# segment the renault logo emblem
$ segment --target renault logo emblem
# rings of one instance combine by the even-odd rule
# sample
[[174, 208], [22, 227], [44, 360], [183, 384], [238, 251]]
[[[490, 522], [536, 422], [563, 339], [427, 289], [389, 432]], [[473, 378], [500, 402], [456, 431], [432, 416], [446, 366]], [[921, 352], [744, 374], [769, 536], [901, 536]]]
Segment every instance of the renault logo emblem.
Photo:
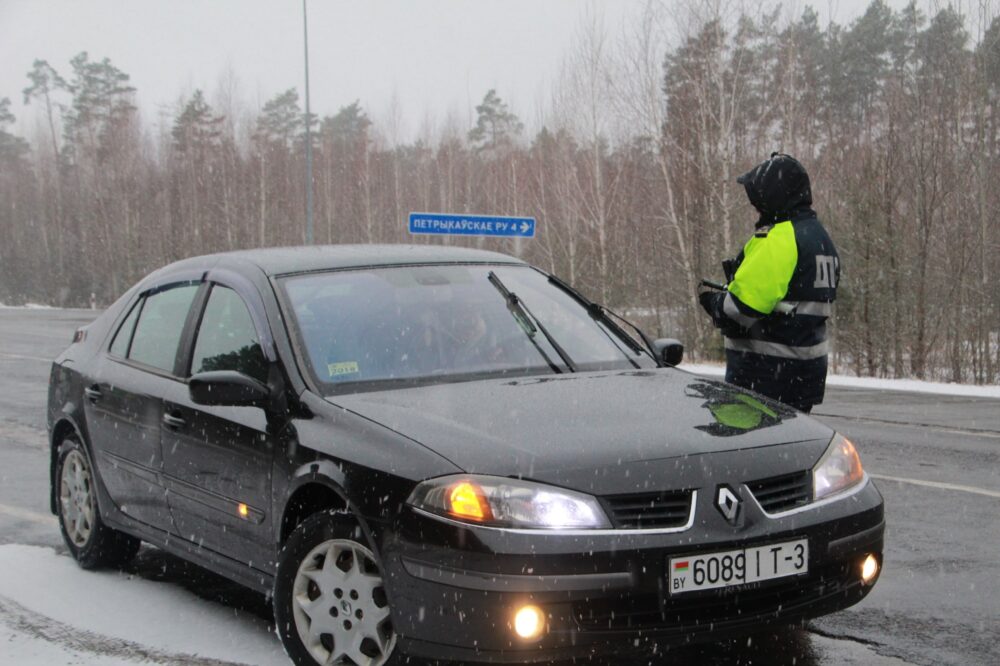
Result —
[[722, 515], [731, 523], [735, 523], [739, 512], [740, 505], [740, 501], [737, 495], [733, 492], [731, 488], [725, 485], [720, 485], [717, 493], [716, 504]]

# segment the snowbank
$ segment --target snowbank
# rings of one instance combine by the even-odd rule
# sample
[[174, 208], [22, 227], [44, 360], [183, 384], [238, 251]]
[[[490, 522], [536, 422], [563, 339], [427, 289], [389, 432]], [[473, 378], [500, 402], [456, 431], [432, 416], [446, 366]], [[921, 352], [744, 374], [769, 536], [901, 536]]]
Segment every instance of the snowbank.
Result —
[[[834, 375], [827, 377], [827, 385], [832, 386], [894, 391], [924, 393], [958, 396], [995, 398], [1000, 400], [1000, 385], [973, 385], [898, 379], [887, 379]], [[724, 377], [725, 371], [723, 366], [707, 364], [681, 364], [680, 369], [700, 375], [719, 378]]]
[[176, 585], [140, 579], [121, 572], [85, 572], [67, 556], [59, 556], [50, 548], [9, 544], [0, 547], [0, 662], [22, 664], [77, 664], [196, 663], [272, 665], [288, 665], [288, 661], [272, 628], [259, 617], [202, 599]]
[[53, 306], [42, 304], [29, 302], [19, 306], [11, 306], [0, 303], [0, 309], [21, 309], [44, 310], [49, 310], [58, 309]]

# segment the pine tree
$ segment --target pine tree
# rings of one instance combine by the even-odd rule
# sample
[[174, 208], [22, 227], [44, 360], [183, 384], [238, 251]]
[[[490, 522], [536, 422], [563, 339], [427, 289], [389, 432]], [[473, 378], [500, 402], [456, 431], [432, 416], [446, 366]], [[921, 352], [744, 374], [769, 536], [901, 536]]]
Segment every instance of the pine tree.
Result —
[[19, 165], [29, 151], [29, 145], [25, 140], [7, 131], [6, 126], [14, 123], [16, 118], [10, 111], [11, 100], [7, 97], [0, 99], [0, 162], [9, 167]]
[[304, 130], [303, 114], [298, 102], [299, 98], [297, 91], [291, 88], [267, 101], [262, 108], [257, 124], [255, 139], [263, 144], [284, 146], [287, 150], [291, 148]]
[[327, 243], [343, 240], [355, 225], [364, 230], [361, 237], [369, 239], [376, 237], [370, 154], [370, 141], [369, 130], [372, 124], [359, 102], [342, 107], [335, 115], [326, 117], [321, 122], [319, 134], [320, 143], [319, 160], [321, 167], [319, 216], [324, 222]]
[[37, 233], [45, 234], [45, 228], [38, 229], [31, 226], [32, 211], [29, 200], [33, 178], [27, 156], [29, 149], [28, 143], [8, 130], [8, 126], [14, 123], [16, 119], [10, 111], [10, 98], [0, 98], [0, 301], [9, 299], [20, 302], [27, 298], [37, 297], [41, 286], [32, 269], [40, 257], [44, 257], [44, 251], [39, 253]]
[[[73, 99], [65, 114], [63, 155], [69, 172], [68, 186], [74, 189], [78, 204], [73, 214], [73, 233], [83, 251], [84, 270], [92, 276], [93, 284], [75, 283], [74, 287], [86, 293], [97, 292], [100, 299], [106, 301], [122, 291], [122, 286], [137, 277], [138, 269], [133, 259], [138, 249], [135, 239], [135, 229], [140, 220], [141, 194], [137, 185], [140, 174], [132, 167], [138, 155], [140, 138], [135, 106], [133, 102], [135, 89], [129, 85], [129, 76], [116, 67], [106, 58], [99, 62], [91, 61], [87, 52], [82, 52], [71, 60], [72, 75], [68, 87]], [[121, 265], [119, 271], [109, 268], [114, 263]]]
[[36, 99], [43, 102], [50, 136], [55, 163], [58, 163], [59, 150], [54, 109], [57, 105], [53, 98], [56, 93], [67, 90], [67, 83], [47, 61], [35, 59], [32, 70], [28, 73], [28, 77], [32, 84], [23, 90], [24, 103], [29, 104], [31, 100]]
[[194, 153], [201, 157], [209, 150], [217, 147], [221, 139], [221, 126], [225, 117], [214, 115], [211, 109], [205, 101], [201, 90], [196, 90], [192, 97], [176, 120], [171, 133], [174, 143], [174, 149], [182, 153]]
[[490, 89], [486, 94], [481, 104], [476, 106], [477, 124], [468, 134], [469, 141], [481, 152], [486, 151], [495, 153], [504, 148], [512, 146], [515, 139], [523, 130], [523, 125], [496, 93], [495, 89]]
[[136, 109], [133, 103], [135, 88], [129, 85], [129, 76], [117, 68], [106, 57], [100, 62], [91, 62], [87, 52], [82, 52], [71, 60], [73, 75], [68, 87], [73, 97], [65, 118], [66, 146], [74, 157], [80, 159], [80, 150], [95, 152], [99, 158], [105, 157], [112, 148], [116, 133], [133, 120]]

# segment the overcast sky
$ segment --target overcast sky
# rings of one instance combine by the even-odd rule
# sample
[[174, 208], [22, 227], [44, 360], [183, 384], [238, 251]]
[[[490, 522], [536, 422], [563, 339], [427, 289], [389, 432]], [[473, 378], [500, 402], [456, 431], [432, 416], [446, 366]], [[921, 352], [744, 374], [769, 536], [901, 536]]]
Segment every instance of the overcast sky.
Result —
[[[493, 88], [529, 123], [554, 78], [586, 11], [602, 14], [607, 30], [618, 35], [622, 24], [641, 12], [643, 0], [309, 0], [311, 102], [314, 113], [327, 115], [358, 98], [378, 122], [386, 120], [393, 99], [397, 100], [405, 135], [414, 133], [425, 116], [442, 119], [450, 112], [465, 124], [488, 89]], [[302, 0], [0, 0], [0, 97], [11, 97], [14, 113], [23, 121], [35, 115], [22, 107], [21, 93], [34, 58], [45, 59], [68, 79], [70, 58], [86, 49], [94, 61], [107, 57], [131, 77], [144, 116], [153, 123], [161, 109], [173, 113], [178, 98], [201, 87], [211, 100], [225, 72], [234, 73], [242, 99], [253, 108], [290, 86], [303, 91]], [[816, 0], [821, 16], [845, 23], [862, 11], [868, 0]], [[906, 0], [892, 0], [890, 4], [900, 7]], [[804, 5], [794, 0], [784, 5]]]

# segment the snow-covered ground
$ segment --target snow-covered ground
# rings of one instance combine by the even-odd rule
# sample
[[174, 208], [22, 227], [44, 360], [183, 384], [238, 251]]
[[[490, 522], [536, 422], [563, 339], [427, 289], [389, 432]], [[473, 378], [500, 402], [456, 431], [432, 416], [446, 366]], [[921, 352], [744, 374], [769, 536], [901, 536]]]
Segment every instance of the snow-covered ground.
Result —
[[[887, 379], [834, 375], [828, 375], [827, 386], [834, 386], [937, 394], [972, 397], [1000, 398], [1000, 385], [974, 385], [899, 379]], [[724, 366], [708, 364], [690, 364], [684, 363], [679, 368], [693, 373], [711, 377], [723, 378], [725, 371]]]
[[20, 545], [0, 545], [0, 665], [34, 665], [77, 664], [86, 666], [120, 664], [242, 664], [266, 666], [288, 664], [278, 639], [266, 622], [254, 615], [202, 599], [175, 584], [153, 582], [118, 572], [90, 572], [81, 570], [70, 557], [56, 554], [51, 548]]

